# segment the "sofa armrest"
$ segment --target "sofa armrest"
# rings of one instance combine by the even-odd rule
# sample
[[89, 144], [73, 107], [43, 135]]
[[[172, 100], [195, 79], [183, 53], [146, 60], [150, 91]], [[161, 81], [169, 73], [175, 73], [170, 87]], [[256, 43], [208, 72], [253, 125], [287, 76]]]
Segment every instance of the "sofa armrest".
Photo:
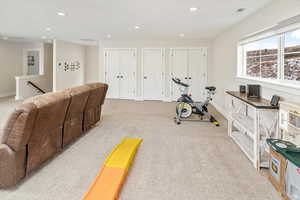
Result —
[[8, 145], [4, 144], [0, 144], [0, 188], [2, 188], [12, 186], [16, 184], [19, 180], [25, 176], [25, 160], [26, 152], [25, 148], [22, 150], [18, 152], [13, 151]]

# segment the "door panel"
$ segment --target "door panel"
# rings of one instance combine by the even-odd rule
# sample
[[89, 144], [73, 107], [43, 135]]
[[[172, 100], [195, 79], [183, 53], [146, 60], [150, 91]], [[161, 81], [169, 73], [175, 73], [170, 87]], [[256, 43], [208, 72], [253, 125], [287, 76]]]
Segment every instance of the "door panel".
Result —
[[135, 99], [136, 87], [136, 58], [135, 51], [133, 50], [120, 50], [119, 53], [119, 63], [120, 81], [120, 96], [118, 96], [122, 99]]
[[[189, 81], [186, 79], [188, 76], [188, 50], [186, 49], [173, 49], [171, 53], [171, 57], [170, 61], [172, 73], [170, 78], [175, 77], [179, 78], [182, 82], [186, 83]], [[179, 86], [172, 81], [171, 86], [172, 94], [171, 96], [174, 101], [178, 99], [181, 95], [181, 93], [179, 90]]]
[[204, 49], [190, 49], [189, 52], [189, 84], [191, 85], [190, 90], [190, 92], [194, 101], [203, 101], [205, 97], [205, 93], [204, 89], [206, 82], [206, 57], [206, 53], [202, 50]]
[[143, 96], [144, 100], [162, 100], [163, 96], [163, 70], [164, 66], [163, 57], [163, 50], [161, 49], [144, 49], [143, 52], [143, 72], [142, 76], [143, 86]]
[[118, 78], [119, 74], [119, 54], [117, 50], [110, 50], [105, 53], [105, 71], [106, 69], [105, 76], [105, 80], [108, 85], [109, 85], [108, 94], [107, 93], [108, 98], [119, 98], [119, 81], [120, 79]]

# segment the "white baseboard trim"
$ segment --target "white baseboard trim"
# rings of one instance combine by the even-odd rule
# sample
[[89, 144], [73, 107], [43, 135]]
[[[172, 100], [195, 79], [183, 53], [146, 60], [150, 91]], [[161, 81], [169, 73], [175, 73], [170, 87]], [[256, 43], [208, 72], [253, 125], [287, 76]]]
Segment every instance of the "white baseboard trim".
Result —
[[225, 109], [214, 102], [211, 102], [211, 106], [212, 104], [216, 109], [216, 110], [222, 114], [226, 119], [228, 119], [228, 115], [229, 116], [226, 110]]
[[0, 94], [0, 98], [4, 97], [8, 97], [16, 95], [16, 93], [14, 92], [8, 92]]
[[15, 96], [15, 100], [24, 100], [25, 98], [21, 96]]
[[170, 98], [165, 98], [161, 101], [166, 102], [172, 102], [172, 99]]
[[144, 101], [143, 97], [136, 97], [135, 100], [138, 101]]

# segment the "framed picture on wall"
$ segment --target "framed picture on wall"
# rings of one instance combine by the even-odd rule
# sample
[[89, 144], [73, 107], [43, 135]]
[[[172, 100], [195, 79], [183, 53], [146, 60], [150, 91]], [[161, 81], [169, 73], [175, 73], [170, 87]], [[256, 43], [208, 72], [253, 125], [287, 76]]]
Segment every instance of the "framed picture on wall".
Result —
[[28, 66], [34, 66], [35, 64], [34, 56], [27, 56], [27, 60]]

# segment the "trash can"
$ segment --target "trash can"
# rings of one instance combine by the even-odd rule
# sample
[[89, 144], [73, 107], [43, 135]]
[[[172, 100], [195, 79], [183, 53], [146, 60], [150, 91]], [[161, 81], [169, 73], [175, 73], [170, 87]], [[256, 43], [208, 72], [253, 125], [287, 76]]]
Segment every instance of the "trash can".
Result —
[[300, 200], [300, 148], [294, 144], [290, 142], [276, 139], [267, 139], [267, 143], [269, 144], [270, 148], [270, 157], [269, 176], [269, 180], [285, 199], [292, 200]]
[[286, 160], [281, 154], [277, 152], [271, 147], [270, 149], [270, 153], [269, 172], [269, 179], [272, 184], [276, 189], [279, 193], [284, 194], [285, 187], [284, 186], [285, 178], [285, 174]]
[[285, 191], [287, 196], [289, 200], [300, 200], [300, 168], [295, 165], [295, 164], [288, 160], [287, 159], [287, 164], [285, 176]]

